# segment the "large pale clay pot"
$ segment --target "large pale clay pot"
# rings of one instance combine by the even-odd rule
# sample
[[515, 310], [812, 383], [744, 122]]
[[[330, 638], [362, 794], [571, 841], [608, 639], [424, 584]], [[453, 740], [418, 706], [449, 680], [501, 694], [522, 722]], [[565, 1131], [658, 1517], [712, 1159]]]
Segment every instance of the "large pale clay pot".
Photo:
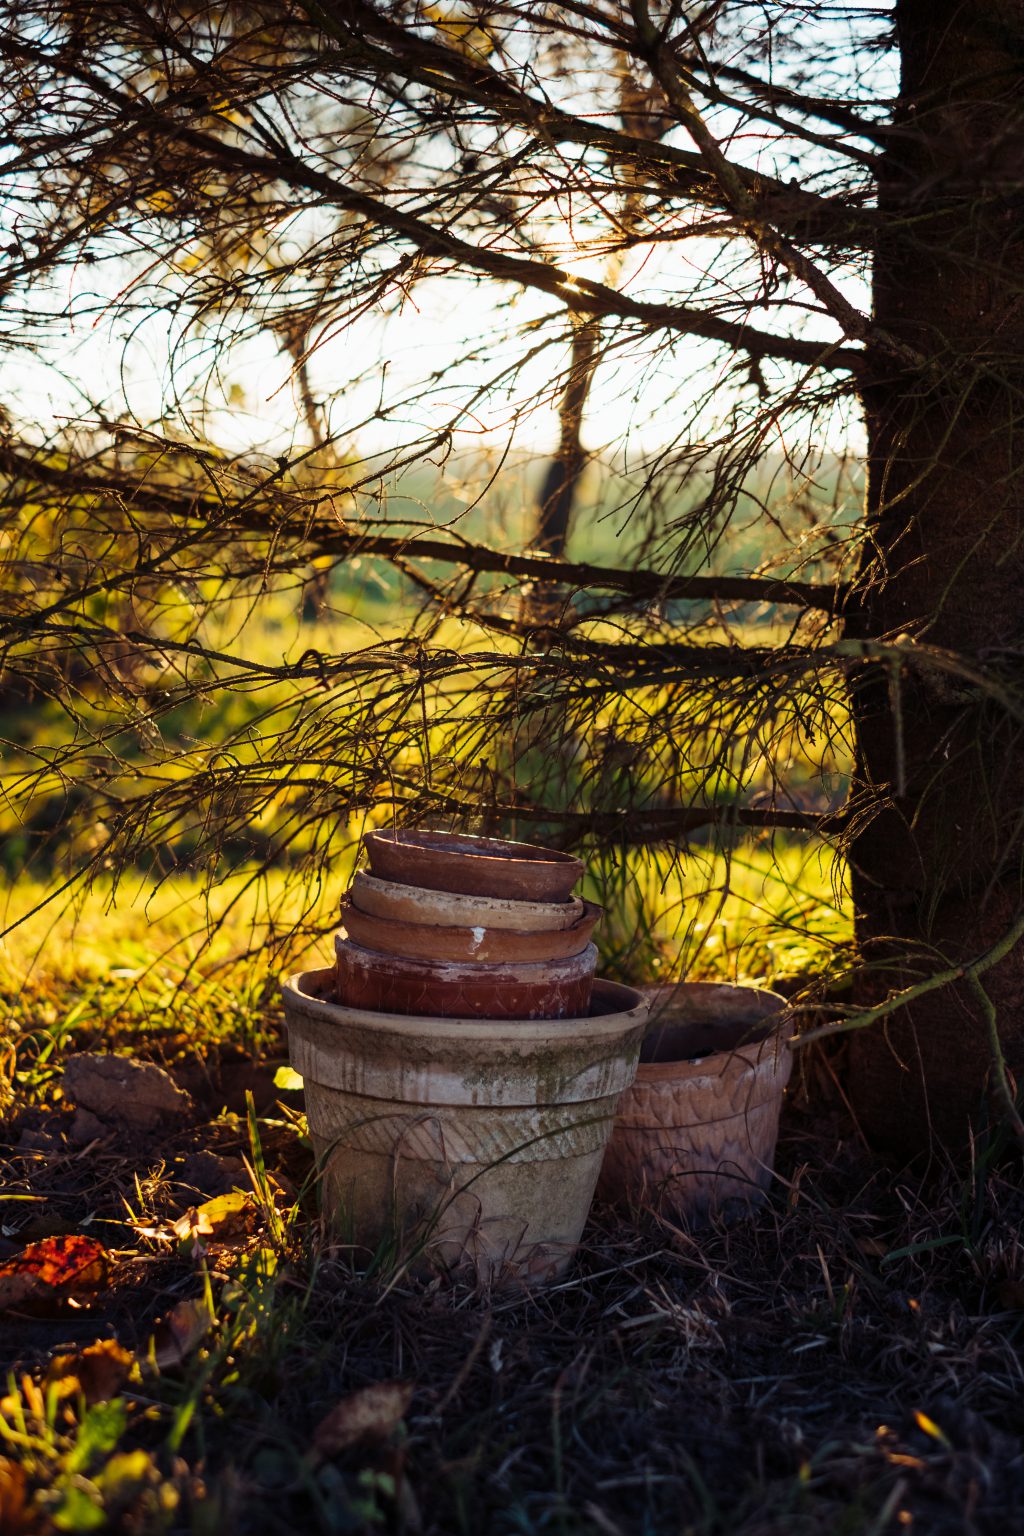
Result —
[[386, 919], [362, 912], [350, 896], [342, 899], [341, 917], [344, 929], [350, 939], [362, 948], [406, 958], [433, 961], [458, 961], [473, 965], [538, 963], [567, 959], [579, 954], [587, 947], [602, 910], [600, 906], [587, 902], [578, 921], [570, 927], [545, 931], [517, 931], [480, 925], [464, 926], [433, 924]]
[[623, 1097], [599, 1182], [598, 1195], [635, 1212], [647, 1206], [691, 1224], [701, 1224], [714, 1214], [741, 1215], [762, 1200], [771, 1178], [784, 1090], [793, 1062], [780, 1016], [787, 1006], [784, 997], [761, 989], [726, 985], [682, 983], [643, 990], [651, 1006], [651, 1023], [633, 1085]]
[[353, 904], [364, 913], [390, 920], [427, 925], [473, 927], [516, 932], [537, 932], [560, 931], [575, 925], [584, 916], [584, 902], [574, 896], [563, 902], [532, 902], [435, 890], [379, 878], [365, 871], [359, 871], [354, 876], [350, 894]]
[[564, 1272], [580, 1239], [621, 1093], [633, 1079], [648, 1009], [637, 991], [598, 980], [589, 1017], [552, 1021], [413, 1018], [345, 1008], [333, 1002], [334, 971], [322, 970], [292, 977], [283, 987], [292, 1066], [303, 1076], [309, 1129], [322, 1173], [322, 1205], [334, 1230], [367, 1263], [373, 1254], [458, 1273], [487, 1285], [544, 1283]]
[[598, 955], [595, 945], [587, 944], [576, 956], [536, 963], [477, 964], [464, 961], [425, 961], [363, 948], [338, 933], [335, 938], [338, 1001], [347, 1006], [403, 1015], [503, 1019], [557, 1019], [583, 1016], [588, 1010]]
[[453, 833], [403, 830], [367, 833], [363, 840], [374, 876], [427, 888], [473, 895], [550, 903], [566, 901], [584, 870], [583, 862], [574, 856], [536, 845]]

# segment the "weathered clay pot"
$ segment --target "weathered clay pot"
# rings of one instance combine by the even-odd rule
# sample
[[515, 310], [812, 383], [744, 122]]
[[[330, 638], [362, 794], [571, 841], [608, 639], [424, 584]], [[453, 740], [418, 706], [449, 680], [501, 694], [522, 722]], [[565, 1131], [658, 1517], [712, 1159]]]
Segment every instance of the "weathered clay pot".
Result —
[[334, 971], [325, 970], [292, 977], [283, 987], [292, 1066], [303, 1076], [310, 1133], [321, 1170], [323, 1207], [337, 1235], [355, 1246], [357, 1261], [368, 1262], [373, 1255], [466, 1273], [484, 1283], [541, 1283], [563, 1273], [580, 1238], [620, 1094], [633, 1078], [648, 1007], [636, 991], [598, 980], [590, 1016], [556, 1021], [489, 1021], [404, 1017], [342, 1007], [333, 1001]]
[[586, 903], [584, 913], [576, 924], [566, 929], [536, 932], [518, 932], [499, 928], [432, 925], [391, 920], [365, 914], [347, 897], [342, 900], [342, 922], [349, 938], [360, 947], [382, 953], [432, 961], [458, 961], [470, 964], [535, 963], [569, 958], [585, 950], [602, 910], [597, 904]]
[[719, 1211], [735, 1215], [759, 1202], [770, 1183], [783, 1094], [793, 1064], [779, 1015], [786, 1007], [785, 998], [761, 989], [725, 985], [684, 983], [643, 990], [651, 1005], [651, 1023], [635, 1081], [623, 1098], [601, 1175], [599, 1195], [634, 1210], [649, 1206], [678, 1219], [697, 1224]]
[[428, 925], [474, 927], [519, 932], [539, 932], [558, 931], [571, 927], [584, 915], [584, 904], [579, 898], [571, 897], [566, 902], [530, 902], [441, 891], [385, 880], [361, 870], [355, 874], [350, 894], [352, 902], [362, 912], [389, 920]]
[[464, 961], [426, 961], [377, 952], [354, 944], [340, 933], [335, 936], [337, 997], [345, 1006], [406, 1015], [500, 1019], [511, 1018], [554, 1019], [584, 1015], [588, 1009], [597, 959], [597, 948], [589, 943], [577, 956], [537, 963], [476, 964]]
[[363, 840], [374, 875], [397, 882], [468, 894], [542, 902], [565, 902], [584, 869], [582, 861], [568, 854], [530, 844], [442, 832], [404, 830], [368, 833]]

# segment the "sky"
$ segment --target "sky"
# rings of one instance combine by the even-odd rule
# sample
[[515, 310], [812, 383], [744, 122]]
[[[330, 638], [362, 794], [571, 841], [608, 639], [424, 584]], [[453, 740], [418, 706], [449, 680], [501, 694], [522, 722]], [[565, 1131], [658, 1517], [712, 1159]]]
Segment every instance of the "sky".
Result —
[[[67, 424], [130, 414], [144, 427], [159, 421], [169, 436], [186, 436], [197, 426], [230, 453], [285, 454], [301, 446], [307, 434], [292, 364], [267, 334], [217, 351], [208, 334], [176, 337], [169, 313], [157, 304], [143, 320], [121, 303], [129, 273], [127, 260], [70, 269], [40, 302], [54, 318], [35, 356], [10, 354], [0, 373], [0, 399], [15, 418], [35, 424], [42, 436]], [[379, 306], [343, 334], [322, 342], [309, 364], [316, 396], [329, 401], [329, 422], [342, 445], [364, 456], [379, 455], [403, 437], [431, 434], [461, 415], [454, 440], [456, 447], [513, 445], [519, 451], [547, 453], [557, 437], [557, 392], [551, 387], [568, 352], [564, 338], [519, 370], [513, 386], [466, 407], [483, 380], [511, 363], [514, 351], [498, 335], [510, 291], [453, 276], [422, 281], [400, 308]], [[655, 368], [647, 345], [610, 356], [598, 370], [588, 402], [584, 439], [594, 451], [618, 442], [629, 432], [634, 448], [648, 452], [672, 436], [698, 390], [731, 389], [724, 376], [729, 361], [716, 347], [693, 339], [658, 347]], [[710, 269], [716, 256], [712, 242], [696, 238], [681, 246], [645, 246], [631, 256], [616, 281], [625, 291], [685, 293], [702, 269]], [[549, 296], [526, 292], [515, 297], [515, 327], [522, 335], [558, 308]], [[208, 376], [206, 415], [168, 409], [174, 395]], [[777, 150], [748, 132], [737, 151], [748, 164], [778, 169]], [[846, 297], [864, 311], [871, 299], [859, 274], [836, 274]], [[567, 267], [601, 277], [601, 266], [568, 258]], [[848, 443], [848, 417], [834, 427]], [[836, 3], [835, 28], [848, 8]], [[571, 248], [572, 234], [566, 225], [562, 248]], [[880, 65], [879, 85], [892, 87]], [[804, 170], [814, 171], [813, 149]], [[555, 330], [565, 338], [564, 319]]]

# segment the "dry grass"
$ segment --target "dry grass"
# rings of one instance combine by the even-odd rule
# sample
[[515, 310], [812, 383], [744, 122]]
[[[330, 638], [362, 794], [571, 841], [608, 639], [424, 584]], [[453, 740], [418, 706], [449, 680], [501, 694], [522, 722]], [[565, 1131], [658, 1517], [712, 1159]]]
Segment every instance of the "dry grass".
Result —
[[[120, 1533], [402, 1533], [513, 1536], [877, 1536], [908, 1531], [934, 1536], [1012, 1532], [1024, 1497], [1024, 1198], [1017, 1155], [997, 1138], [979, 1146], [968, 1179], [937, 1163], [900, 1174], [871, 1159], [832, 1091], [843, 1058], [813, 1055], [787, 1107], [771, 1201], [743, 1225], [692, 1234], [645, 1215], [633, 1224], [597, 1207], [571, 1278], [536, 1296], [486, 1295], [354, 1268], [319, 1227], [298, 1097], [274, 1088], [273, 1062], [284, 1050], [260, 907], [235, 907], [210, 950], [191, 952], [186, 934], [205, 919], [183, 887], [158, 894], [147, 908], [85, 909], [71, 944], [56, 945], [27, 923], [8, 957], [13, 1090], [0, 1131], [0, 1216], [5, 1254], [49, 1232], [91, 1233], [112, 1253], [110, 1280], [90, 1303], [42, 1316], [7, 1313], [2, 1334], [0, 1529], [17, 1533], [98, 1529]], [[196, 1115], [171, 1133], [80, 1145], [60, 1090], [63, 1054], [98, 1042], [143, 1052], [168, 1064], [195, 1095]], [[335, 1405], [366, 1385], [398, 1378], [414, 1387], [409, 1409], [396, 1432], [329, 1455], [313, 1450], [317, 1426]], [[739, 941], [761, 923], [768, 870], [753, 851], [719, 926], [702, 955], [717, 974], [766, 974], [768, 949]], [[250, 1188], [255, 1174], [253, 1230], [200, 1247], [168, 1240], [169, 1225], [223, 1180]], [[60, 1385], [71, 1368], [53, 1363], [99, 1338], [116, 1338], [137, 1360], [113, 1401], [86, 1402]], [[214, 1322], [177, 1363], [155, 1373], [146, 1362], [155, 1326], [179, 1301], [208, 1298]], [[808, 912], [821, 912], [822, 943], [841, 933], [842, 915], [808, 874], [801, 894], [796, 850], [789, 874], [803, 936]], [[777, 973], [790, 967], [783, 916]]]
[[[323, 1236], [303, 1181], [309, 1161], [293, 1111], [277, 1109], [266, 1078], [257, 1132], [282, 1215], [200, 1257], [151, 1237], [198, 1198], [195, 1153], [253, 1157], [250, 1133], [238, 1109], [216, 1112], [229, 1093], [230, 1062], [193, 1123], [159, 1142], [80, 1149], [67, 1140], [69, 1116], [50, 1087], [49, 1103], [11, 1114], [6, 1133], [3, 1222], [15, 1241], [46, 1230], [90, 1230], [116, 1255], [112, 1282], [89, 1309], [52, 1318], [8, 1318], [3, 1349], [13, 1373], [4, 1410], [9, 1442], [16, 1399], [36, 1447], [13, 1440], [0, 1450], [28, 1472], [30, 1531], [63, 1514], [69, 1467], [89, 1423], [88, 1409], [68, 1398], [49, 1431], [33, 1422], [33, 1383], [44, 1379], [54, 1355], [111, 1335], [143, 1358], [158, 1316], [209, 1286], [216, 1324], [180, 1367], [136, 1376], [121, 1390], [122, 1429], [78, 1479], [100, 1493], [103, 1527], [120, 1532], [369, 1532], [609, 1535], [792, 1536], [815, 1532], [862, 1536], [909, 1530], [936, 1536], [1011, 1531], [1024, 1498], [1024, 1418], [1020, 1348], [1024, 1302], [1024, 1199], [1017, 1169], [994, 1143], [966, 1182], [938, 1166], [901, 1175], [874, 1164], [842, 1118], [790, 1103], [771, 1202], [745, 1224], [694, 1235], [648, 1217], [633, 1225], [597, 1208], [572, 1278], [537, 1296], [489, 1295], [355, 1272]], [[317, 1423], [341, 1399], [372, 1382], [397, 1378], [414, 1384], [411, 1406], [397, 1434], [326, 1457], [311, 1453]], [[103, 1473], [123, 1455], [136, 1456], [136, 1483]]]

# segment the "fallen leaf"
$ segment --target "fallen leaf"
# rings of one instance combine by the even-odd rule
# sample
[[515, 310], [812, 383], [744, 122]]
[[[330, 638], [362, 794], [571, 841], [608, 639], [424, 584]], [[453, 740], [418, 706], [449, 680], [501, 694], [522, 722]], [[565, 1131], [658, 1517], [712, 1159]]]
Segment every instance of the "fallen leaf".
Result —
[[0, 1310], [17, 1308], [44, 1309], [101, 1286], [106, 1279], [109, 1261], [106, 1251], [95, 1239], [77, 1234], [47, 1237], [39, 1242], [30, 1244], [14, 1257], [0, 1266]]
[[283, 1065], [277, 1068], [274, 1077], [274, 1086], [283, 1091], [299, 1091], [303, 1089], [304, 1080], [294, 1069], [287, 1065]]
[[176, 1237], [181, 1240], [209, 1237], [222, 1242], [250, 1234], [255, 1230], [257, 1214], [254, 1202], [248, 1194], [236, 1191], [215, 1198], [189, 1210], [174, 1223], [173, 1230]]
[[413, 1396], [414, 1383], [396, 1380], [373, 1384], [346, 1397], [331, 1410], [318, 1425], [313, 1437], [313, 1449], [320, 1457], [330, 1457], [359, 1443], [383, 1441], [388, 1438], [401, 1422]]
[[154, 1330], [152, 1356], [159, 1370], [165, 1370], [182, 1364], [201, 1342], [211, 1327], [212, 1320], [207, 1302], [201, 1298], [180, 1301], [163, 1319], [159, 1320]]
[[915, 1408], [913, 1416], [918, 1428], [931, 1438], [948, 1448], [950, 1443], [944, 1432], [935, 1421], [921, 1410]]
[[874, 1257], [884, 1257], [889, 1251], [888, 1245], [881, 1240], [871, 1236], [864, 1236], [856, 1240], [856, 1245], [859, 1250], [866, 1255]]
[[89, 1405], [116, 1397], [129, 1376], [134, 1364], [134, 1356], [115, 1340], [108, 1339], [98, 1341], [75, 1354], [56, 1355], [50, 1363], [47, 1373], [47, 1386], [56, 1388], [59, 1396], [64, 1397], [81, 1391]]
[[0, 1530], [7, 1536], [26, 1536], [42, 1529], [42, 1522], [31, 1506], [27, 1475], [23, 1466], [0, 1456]]

